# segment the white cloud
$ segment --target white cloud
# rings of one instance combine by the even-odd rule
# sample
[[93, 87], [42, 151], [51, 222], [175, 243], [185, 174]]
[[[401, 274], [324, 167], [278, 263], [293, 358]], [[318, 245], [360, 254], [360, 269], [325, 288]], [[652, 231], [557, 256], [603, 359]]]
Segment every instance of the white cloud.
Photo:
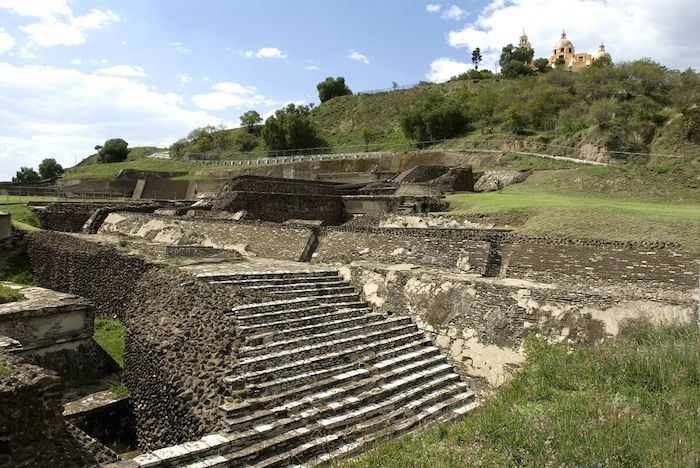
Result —
[[28, 35], [32, 46], [51, 47], [59, 45], [70, 46], [84, 44], [86, 40], [85, 31], [102, 29], [108, 25], [120, 21], [119, 16], [110, 10], [105, 11], [94, 9], [87, 14], [80, 16], [74, 16], [70, 14], [64, 17], [53, 16], [49, 17], [44, 17], [42, 22], [19, 26], [20, 30]]
[[122, 40], [121, 43], [122, 46], [126, 46], [127, 45], [127, 41], [126, 40]]
[[457, 5], [452, 5], [442, 13], [441, 18], [448, 21], [458, 21], [466, 17], [468, 13]]
[[249, 50], [247, 51], [239, 51], [239, 54], [246, 58], [254, 58], [252, 57], [260, 58], [264, 58], [283, 59], [287, 57], [279, 48], [275, 47], [264, 47], [256, 51]]
[[[599, 41], [603, 40], [614, 61], [631, 60], [648, 57], [675, 68], [700, 68], [700, 50], [697, 46], [697, 25], [700, 21], [700, 11], [695, 0], [671, 0], [664, 2], [653, 0], [569, 0], [563, 3], [559, 0], [493, 0], [480, 13], [478, 18], [461, 29], [448, 33], [448, 43], [453, 46], [473, 49], [479, 46], [484, 54], [484, 62], [487, 66], [497, 63], [501, 48], [508, 43], [517, 43], [523, 25], [534, 25], [526, 31], [535, 50], [535, 57], [548, 57], [555, 42], [559, 39], [563, 27], [568, 37], [574, 44], [578, 52], [596, 52]], [[561, 15], [562, 9], [566, 10], [566, 16]], [[586, 21], [574, 21], [576, 17]]]
[[147, 76], [143, 68], [139, 66], [123, 65], [116, 65], [111, 67], [97, 70], [97, 73], [104, 75], [112, 76], [129, 77], [143, 77]]
[[211, 77], [209, 76], [204, 76], [203, 78], [202, 76], [202, 81], [205, 82], [209, 82], [211, 79]]
[[189, 53], [191, 50], [184, 46], [181, 42], [177, 41], [173, 41], [168, 44], [175, 48], [175, 50], [181, 53]]
[[366, 64], [369, 64], [370, 62], [367, 56], [363, 54], [356, 51], [351, 51], [348, 57], [352, 60], [362, 62]]
[[199, 108], [211, 111], [218, 111], [230, 108], [265, 106], [274, 105], [275, 101], [268, 99], [264, 96], [258, 93], [255, 87], [251, 86], [246, 86], [231, 82], [221, 82], [213, 85], [210, 93], [196, 95], [192, 97], [192, 102]]
[[442, 7], [442, 5], [438, 4], [428, 4], [426, 7], [426, 11], [429, 13], [436, 13], [441, 11]]
[[10, 50], [14, 47], [16, 42], [13, 36], [6, 32], [4, 28], [0, 27], [0, 55]]
[[426, 78], [430, 81], [439, 83], [444, 82], [455, 76], [462, 74], [473, 68], [471, 64], [466, 63], [453, 60], [453, 59], [443, 57], [435, 60], [430, 64], [430, 71], [426, 74]]
[[181, 86], [185, 86], [186, 85], [190, 82], [192, 81], [192, 77], [188, 74], [186, 73], [183, 73], [176, 75], [176, 78], [179, 82]]
[[319, 70], [319, 67], [316, 65], [309, 65], [305, 67], [306, 70], [311, 71], [315, 71]]
[[22, 16], [28, 16], [42, 18], [47, 18], [55, 16], [68, 16], [72, 15], [72, 11], [66, 0], [0, 0], [0, 8], [4, 9], [8, 9]]
[[76, 66], [82, 65], [82, 60], [79, 58], [74, 58], [69, 62], [73, 65], [77, 65]]
[[75, 69], [44, 66], [20, 66], [0, 62], [0, 181], [11, 177], [21, 164], [36, 167], [42, 158], [54, 157], [65, 166], [73, 164], [75, 155], [79, 160], [93, 152], [93, 147], [109, 138], [122, 137], [131, 143], [167, 145], [186, 134], [193, 128], [217, 122], [221, 119], [202, 111], [187, 110], [185, 99], [174, 93], [160, 92], [134, 78], [82, 72]]

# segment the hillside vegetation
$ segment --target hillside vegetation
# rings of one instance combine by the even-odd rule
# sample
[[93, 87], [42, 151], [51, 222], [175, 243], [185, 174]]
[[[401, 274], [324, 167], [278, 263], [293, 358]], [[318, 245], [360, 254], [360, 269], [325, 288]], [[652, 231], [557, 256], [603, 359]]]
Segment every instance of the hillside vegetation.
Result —
[[[696, 158], [700, 156], [700, 78], [694, 70], [675, 71], [645, 59], [606, 67], [591, 67], [579, 73], [554, 70], [509, 80], [499, 75], [475, 75], [480, 79], [472, 79], [468, 73], [443, 84], [424, 83], [411, 89], [390, 91], [374, 94], [337, 96], [312, 109], [310, 117], [321, 140], [330, 146], [356, 145], [356, 151], [413, 143], [401, 129], [402, 116], [433, 101], [439, 100], [459, 107], [466, 117], [467, 124], [459, 126], [452, 136], [476, 139], [527, 139], [581, 148], [590, 144], [589, 152], [595, 150], [687, 155]], [[221, 130], [209, 126], [204, 138], [196, 131], [180, 142], [173, 156], [182, 157], [194, 154], [205, 157], [228, 157], [247, 152], [258, 154], [266, 150], [259, 127]]]
[[697, 466], [700, 461], [700, 333], [695, 325], [655, 328], [648, 325], [637, 325], [626, 329], [618, 340], [595, 347], [576, 347], [561, 343], [551, 343], [532, 334], [525, 341], [526, 361], [513, 379], [479, 410], [456, 423], [441, 425], [422, 435], [411, 435], [381, 444], [360, 459], [344, 463], [344, 467], [381, 467], [554, 466], [597, 466], [614, 467], [675, 466], [682, 467]]

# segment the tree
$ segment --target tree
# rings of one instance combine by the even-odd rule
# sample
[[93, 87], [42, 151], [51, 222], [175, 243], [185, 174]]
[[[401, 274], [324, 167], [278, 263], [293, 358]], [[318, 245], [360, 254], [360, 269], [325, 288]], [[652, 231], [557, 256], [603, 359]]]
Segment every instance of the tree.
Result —
[[353, 93], [346, 84], [344, 77], [336, 77], [338, 78], [327, 77], [325, 80], [317, 84], [317, 89], [319, 93], [319, 99], [321, 103], [323, 103], [333, 98], [346, 95], [350, 95]]
[[16, 176], [12, 177], [12, 182], [23, 183], [39, 182], [41, 179], [39, 175], [33, 168], [29, 167], [21, 167], [19, 171], [16, 172]]
[[566, 63], [564, 58], [560, 57], [559, 57], [555, 60], [554, 65], [556, 66], [554, 67], [559, 69], [563, 67], [565, 64]]
[[530, 48], [515, 47], [511, 44], [506, 45], [508, 46], [503, 47], [500, 58], [499, 64], [503, 67], [509, 62], [514, 61], [519, 62], [523, 64], [527, 64], [531, 62], [534, 56], [534, 50]]
[[539, 58], [534, 61], [534, 67], [535, 65], [537, 71], [544, 73], [550, 70], [549, 64], [549, 60], [545, 58]]
[[372, 130], [368, 127], [362, 127], [361, 132], [361, 136], [365, 144], [365, 152], [369, 152], [369, 146], [370, 142], [374, 139], [374, 134]]
[[97, 158], [98, 162], [103, 163], [110, 163], [124, 161], [127, 157], [129, 152], [128, 147], [128, 143], [124, 140], [120, 138], [116, 138], [107, 140], [99, 151]]
[[249, 129], [251, 129], [256, 126], [262, 123], [263, 119], [257, 111], [253, 110], [249, 110], [243, 114], [240, 118], [241, 125]]
[[473, 50], [471, 57], [472, 62], [474, 65], [474, 69], [478, 71], [479, 65], [479, 64], [482, 60], [482, 55], [479, 47], [477, 47], [477, 48]]
[[410, 139], [417, 141], [437, 140], [454, 136], [464, 129], [469, 120], [467, 114], [455, 101], [449, 100], [440, 94], [431, 93], [418, 105], [401, 115], [400, 122], [404, 134]]
[[323, 144], [317, 134], [316, 128], [310, 118], [311, 107], [303, 105], [298, 106], [292, 103], [285, 108], [276, 111], [275, 114], [267, 119], [261, 133], [263, 139], [269, 149], [274, 150], [299, 149], [318, 146]]
[[62, 166], [56, 162], [55, 158], [46, 158], [40, 163], [39, 168], [39, 173], [42, 179], [53, 179], [64, 172]]
[[502, 66], [501, 73], [505, 78], [517, 78], [523, 76], [527, 76], [532, 74], [532, 69], [527, 65], [525, 63], [513, 60], [509, 60]]

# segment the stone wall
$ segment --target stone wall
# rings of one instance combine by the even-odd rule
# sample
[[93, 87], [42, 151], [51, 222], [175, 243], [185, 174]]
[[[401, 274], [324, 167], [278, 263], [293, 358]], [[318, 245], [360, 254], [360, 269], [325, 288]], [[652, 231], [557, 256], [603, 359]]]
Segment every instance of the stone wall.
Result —
[[11, 215], [8, 213], [0, 212], [0, 241], [3, 241], [12, 237], [12, 230]]
[[94, 305], [96, 316], [123, 319], [134, 287], [141, 276], [152, 267], [139, 258], [120, 255], [115, 249], [88, 242], [67, 234], [48, 232], [39, 232], [26, 235], [27, 252], [32, 270], [41, 285], [46, 288], [78, 295], [90, 299]]
[[30, 208], [35, 214], [42, 229], [66, 232], [81, 232], [84, 224], [90, 217], [96, 209], [100, 208], [104, 204], [84, 203], [57, 203], [45, 204], [31, 203]]
[[203, 219], [190, 219], [152, 215], [121, 213], [111, 213], [100, 228], [100, 234], [117, 234], [142, 237], [157, 243], [169, 245], [200, 245], [229, 250], [234, 250], [244, 255], [296, 261], [301, 259], [314, 234], [312, 229], [303, 227], [285, 226], [267, 223]]
[[212, 204], [215, 210], [232, 212], [246, 211], [248, 218], [273, 222], [284, 222], [291, 219], [320, 220], [326, 225], [339, 225], [343, 219], [343, 203], [334, 185], [329, 183], [272, 178], [245, 176], [234, 179], [221, 190]]
[[80, 431], [66, 423], [62, 416], [62, 384], [59, 376], [38, 367], [22, 363], [0, 352], [0, 367], [4, 371], [0, 376], [0, 466], [75, 467], [95, 466], [99, 463], [109, 463], [117, 460], [116, 455]]
[[689, 323], [694, 319], [691, 295], [673, 295], [639, 298], [622, 287], [616, 290], [585, 289], [577, 286], [571, 287], [520, 280], [483, 278], [451, 272], [415, 268], [408, 266], [388, 266], [363, 262], [358, 262], [344, 272], [367, 300], [381, 311], [397, 314], [408, 314], [466, 374], [486, 379], [492, 385], [498, 386], [504, 382], [512, 369], [523, 361], [522, 344], [528, 333], [536, 332], [574, 343], [595, 344], [610, 336], [615, 336], [625, 324], [641, 319], [657, 323], [681, 322]]
[[252, 300], [230, 288], [219, 287], [198, 281], [192, 276], [175, 270], [146, 264], [143, 260], [122, 255], [113, 248], [94, 244], [70, 235], [55, 233], [39, 233], [30, 235], [29, 244], [30, 261], [42, 285], [72, 293], [79, 293], [93, 301], [99, 314], [118, 317], [125, 324], [125, 348], [124, 383], [130, 391], [140, 448], [147, 450], [195, 439], [218, 428], [220, 422], [219, 407], [228, 391], [223, 378], [236, 372], [236, 351], [238, 340], [234, 320], [226, 313], [237, 304]]
[[371, 260], [396, 263], [403, 262], [461, 269], [466, 271], [485, 272], [487, 276], [498, 276], [559, 283], [574, 283], [581, 282], [593, 284], [627, 283], [644, 284], [648, 287], [658, 287], [676, 289], [688, 289], [696, 287], [698, 280], [696, 261], [697, 256], [674, 244], [661, 242], [625, 242], [544, 237], [532, 237], [514, 234], [502, 230], [444, 229], [437, 228], [417, 229], [364, 227], [355, 225], [322, 228], [315, 262], [348, 262], [353, 260]]

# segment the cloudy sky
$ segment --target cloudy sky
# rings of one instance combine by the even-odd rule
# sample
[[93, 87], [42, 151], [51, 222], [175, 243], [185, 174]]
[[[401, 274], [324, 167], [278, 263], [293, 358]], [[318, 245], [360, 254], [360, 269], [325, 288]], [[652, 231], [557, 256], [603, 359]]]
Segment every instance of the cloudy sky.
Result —
[[475, 46], [484, 50], [485, 67], [493, 68], [501, 46], [516, 41], [524, 26], [539, 57], [545, 56], [564, 28], [579, 51], [593, 51], [602, 39], [615, 61], [649, 57], [673, 68], [700, 67], [699, 33], [700, 13], [696, 0], [514, 0], [431, 2], [416, 0], [118, 0], [0, 0], [0, 180], [8, 180], [20, 165], [36, 166], [43, 157], [54, 157], [67, 167], [92, 152], [93, 147], [112, 137], [122, 137], [132, 145], [167, 145], [196, 127], [209, 124], [235, 126], [241, 113], [253, 108], [265, 115], [289, 102], [317, 102], [315, 84], [327, 76], [344, 76], [353, 91], [391, 87], [392, 82], [411, 84], [422, 80], [443, 81], [468, 69], [470, 52]]

